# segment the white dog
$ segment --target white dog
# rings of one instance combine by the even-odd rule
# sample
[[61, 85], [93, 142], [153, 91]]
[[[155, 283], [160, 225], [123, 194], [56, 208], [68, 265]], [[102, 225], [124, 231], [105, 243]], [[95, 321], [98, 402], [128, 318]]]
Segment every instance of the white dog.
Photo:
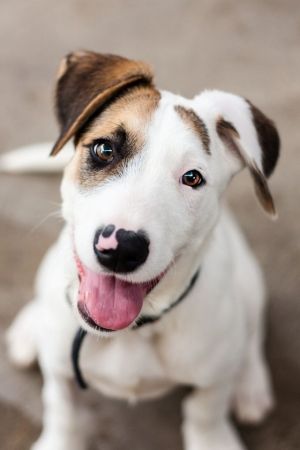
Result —
[[[60, 65], [56, 93], [56, 107], [61, 133], [51, 152], [56, 155], [72, 137], [77, 148], [66, 168], [62, 184], [63, 210], [66, 225], [58, 241], [48, 252], [38, 273], [35, 298], [18, 316], [8, 333], [9, 354], [14, 362], [25, 367], [38, 358], [44, 379], [43, 397], [44, 405], [43, 431], [33, 450], [82, 450], [87, 448], [86, 436], [78, 424], [78, 409], [74, 407], [74, 372], [81, 386], [89, 385], [107, 395], [132, 400], [160, 395], [177, 385], [192, 385], [194, 390], [183, 403], [183, 434], [185, 450], [236, 450], [244, 448], [229, 421], [229, 414], [232, 408], [241, 421], [257, 422], [264, 418], [273, 403], [269, 377], [263, 354], [263, 317], [265, 302], [265, 291], [260, 269], [236, 224], [222, 204], [223, 195], [231, 178], [245, 166], [250, 171], [258, 198], [266, 212], [274, 217], [275, 209], [266, 179], [274, 169], [279, 153], [279, 138], [274, 124], [250, 102], [238, 96], [218, 91], [205, 91], [191, 100], [154, 88], [151, 71], [146, 64], [110, 55], [102, 55], [90, 52], [79, 52], [67, 56]], [[84, 344], [78, 365], [80, 343]], [[73, 365], [70, 355], [73, 344]]]

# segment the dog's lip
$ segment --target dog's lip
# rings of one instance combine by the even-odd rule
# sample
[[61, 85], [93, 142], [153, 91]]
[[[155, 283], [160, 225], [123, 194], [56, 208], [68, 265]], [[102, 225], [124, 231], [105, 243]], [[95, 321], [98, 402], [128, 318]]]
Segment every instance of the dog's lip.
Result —
[[[78, 301], [77, 305], [77, 309], [81, 317], [84, 321], [86, 325], [95, 331], [109, 333], [114, 333], [120, 330], [115, 330], [103, 327], [94, 322], [95, 321], [91, 318], [86, 306], [83, 301]], [[156, 277], [150, 280], [145, 282], [135, 283], [130, 284], [137, 284], [144, 285], [146, 292], [145, 299], [151, 291], [157, 286], [167, 273], [169, 266]], [[140, 314], [129, 326], [123, 329], [128, 329], [137, 322], [140, 316]], [[80, 280], [81, 275], [79, 270], [78, 276]], [[114, 274], [109, 274], [114, 276]], [[120, 277], [115, 277], [118, 278]]]

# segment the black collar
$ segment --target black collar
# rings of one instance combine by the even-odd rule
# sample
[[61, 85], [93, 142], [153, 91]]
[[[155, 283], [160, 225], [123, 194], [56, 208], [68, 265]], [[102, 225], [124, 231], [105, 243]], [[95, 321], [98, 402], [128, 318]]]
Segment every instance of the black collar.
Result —
[[[158, 315], [153, 316], [149, 315], [141, 316], [136, 323], [132, 329], [133, 330], [138, 329], [148, 324], [151, 324], [156, 322], [160, 319], [167, 313], [184, 300], [190, 292], [194, 286], [198, 278], [200, 273], [200, 269], [198, 269], [191, 279], [189, 284], [183, 293], [172, 303], [166, 308]], [[88, 386], [83, 377], [80, 369], [79, 362], [80, 351], [82, 344], [87, 332], [80, 327], [76, 333], [73, 340], [71, 352], [71, 357], [73, 369], [76, 381], [80, 388], [86, 389]]]
[[200, 269], [198, 269], [196, 273], [195, 273], [190, 281], [190, 282], [186, 289], [179, 297], [179, 298], [172, 303], [166, 308], [162, 310], [160, 314], [155, 316], [148, 315], [142, 316], [139, 318], [137, 322], [132, 329], [137, 329], [142, 327], [142, 326], [156, 322], [160, 319], [167, 313], [170, 311], [182, 301], [189, 293], [192, 289], [198, 278], [199, 277]]

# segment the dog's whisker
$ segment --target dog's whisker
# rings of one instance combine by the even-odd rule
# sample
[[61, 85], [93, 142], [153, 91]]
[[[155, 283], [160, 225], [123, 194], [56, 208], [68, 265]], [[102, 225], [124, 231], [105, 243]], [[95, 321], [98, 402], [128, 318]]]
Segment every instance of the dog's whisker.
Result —
[[63, 220], [61, 215], [61, 211], [60, 210], [56, 210], [56, 211], [51, 212], [48, 214], [43, 218], [37, 224], [31, 228], [30, 233], [33, 233], [37, 231], [45, 222], [51, 218], [55, 218], [61, 221]]
[[49, 201], [49, 203], [48, 201], [49, 205], [55, 206], [56, 207], [61, 208], [62, 205], [61, 202]]

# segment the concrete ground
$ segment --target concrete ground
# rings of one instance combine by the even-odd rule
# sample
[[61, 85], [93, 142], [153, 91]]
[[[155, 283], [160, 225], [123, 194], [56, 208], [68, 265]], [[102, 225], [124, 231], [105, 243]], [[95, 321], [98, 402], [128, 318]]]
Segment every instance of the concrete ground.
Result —
[[[250, 450], [295, 450], [300, 448], [300, 240], [299, 236], [300, 98], [300, 12], [298, 0], [254, 0], [247, 2], [228, 0], [139, 0], [63, 0], [25, 0], [12, 0], [0, 3], [0, 79], [1, 91], [0, 114], [0, 150], [5, 151], [20, 145], [55, 139], [57, 131], [52, 110], [53, 77], [59, 60], [66, 52], [80, 48], [116, 53], [147, 60], [156, 68], [158, 86], [191, 96], [204, 88], [215, 87], [239, 93], [250, 99], [277, 122], [282, 138], [282, 154], [279, 166], [270, 184], [281, 216], [275, 224], [267, 220], [256, 205], [248, 175], [241, 175], [232, 183], [229, 199], [265, 271], [270, 294], [268, 356], [272, 369], [278, 405], [275, 412], [263, 425], [253, 428], [242, 428], [241, 432]], [[61, 225], [55, 214], [59, 207], [59, 177], [51, 176], [0, 176], [0, 336], [21, 306], [31, 297], [34, 274], [40, 259], [47, 247], [55, 238]], [[180, 403], [183, 393], [178, 392], [162, 400], [146, 403], [133, 408], [118, 402], [102, 398], [97, 409], [99, 417], [99, 445], [93, 448], [102, 450], [137, 449], [149, 450], [155, 448], [177, 450], [181, 449], [180, 430]], [[27, 450], [40, 430], [40, 377], [37, 370], [27, 373], [19, 373], [10, 366], [5, 356], [4, 343], [0, 341], [0, 447], [4, 450]]]

